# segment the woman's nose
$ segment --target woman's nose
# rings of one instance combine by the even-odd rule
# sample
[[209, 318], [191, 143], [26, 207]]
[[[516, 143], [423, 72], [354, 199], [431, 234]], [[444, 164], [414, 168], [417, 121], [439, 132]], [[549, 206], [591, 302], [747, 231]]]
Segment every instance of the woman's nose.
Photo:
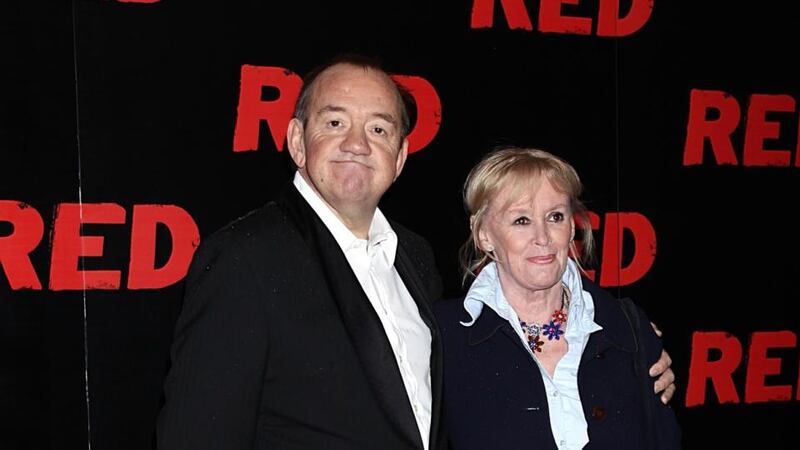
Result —
[[545, 226], [542, 225], [538, 226], [534, 226], [533, 229], [534, 236], [533, 237], [534, 241], [537, 245], [544, 246], [548, 245], [552, 242], [549, 232]]

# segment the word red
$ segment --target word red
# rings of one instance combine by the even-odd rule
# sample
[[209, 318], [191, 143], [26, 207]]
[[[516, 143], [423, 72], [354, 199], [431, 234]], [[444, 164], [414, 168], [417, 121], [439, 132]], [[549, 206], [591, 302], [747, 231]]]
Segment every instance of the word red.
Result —
[[[180, 281], [187, 273], [189, 263], [200, 240], [199, 231], [194, 221], [186, 211], [174, 205], [134, 205], [131, 222], [130, 251], [127, 285], [127, 289], [155, 289], [165, 287]], [[126, 211], [122, 206], [112, 203], [93, 203], [87, 204], [64, 203], [57, 205], [51, 233], [51, 253], [49, 283], [49, 290], [120, 289], [121, 270], [79, 270], [79, 259], [103, 256], [104, 236], [81, 235], [81, 227], [85, 224], [98, 224], [121, 225], [126, 224]], [[9, 222], [14, 229], [10, 235], [0, 237], [0, 261], [12, 290], [27, 289], [41, 290], [42, 286], [29, 256], [41, 242], [44, 230], [42, 217], [33, 207], [18, 201], [0, 200], [0, 222]], [[157, 225], [165, 226], [171, 237], [171, 252], [166, 263], [159, 268], [155, 267]]]
[[[684, 166], [702, 164], [706, 139], [718, 165], [726, 164], [735, 165], [739, 164], [730, 135], [739, 127], [742, 116], [740, 105], [734, 97], [722, 91], [702, 90], [692, 89], [690, 96], [690, 106], [683, 162]], [[744, 142], [742, 154], [742, 165], [747, 166], [790, 166], [791, 150], [785, 149], [765, 149], [765, 140], [781, 138], [780, 122], [766, 120], [767, 113], [795, 113], [795, 100], [789, 95], [752, 94], [748, 100], [747, 113], [744, 120]], [[800, 139], [794, 152], [800, 156]], [[796, 157], [795, 166], [800, 168], [800, 158]], [[710, 119], [709, 112], [713, 112], [716, 118]], [[791, 137], [797, 141], [796, 136]]]
[[[739, 339], [727, 332], [693, 332], [692, 350], [686, 397], [686, 407], [701, 405], [705, 403], [707, 381], [711, 381], [719, 403], [740, 403], [740, 396], [731, 377], [742, 361], [743, 349]], [[768, 349], [787, 348], [795, 348], [797, 341], [795, 333], [788, 331], [754, 332], [751, 337], [746, 360], [746, 380], [744, 390], [744, 403], [791, 401], [793, 387], [789, 385], [766, 385], [766, 376], [781, 374], [781, 359], [767, 356]], [[721, 356], [713, 361], [709, 360], [709, 350], [720, 352]], [[794, 399], [800, 401], [800, 391]], [[798, 374], [798, 385], [800, 385], [800, 374]]]
[[[620, 0], [600, 0], [597, 15], [597, 35], [615, 37], [629, 35], [639, 30], [648, 21], [653, 9], [653, 0], [632, 0], [629, 11], [625, 17], [620, 17]], [[562, 14], [562, 4], [578, 5], [581, 0], [540, 0], [538, 30], [542, 32], [563, 33], [588, 35], [592, 33], [593, 22], [592, 18], [566, 15]], [[523, 0], [499, 0], [510, 29], [534, 30]], [[493, 28], [494, 9], [495, 0], [474, 0], [473, 4], [470, 28]]]
[[[655, 258], [656, 250], [656, 233], [650, 221], [642, 214], [630, 212], [611, 212], [605, 214], [605, 224], [603, 228], [603, 234], [599, 284], [604, 287], [629, 285], [642, 278], [651, 268]], [[623, 267], [623, 238], [626, 232], [633, 238], [633, 255], [627, 266]], [[593, 230], [599, 230], [601, 226], [600, 215], [590, 211], [589, 215]], [[587, 275], [590, 279], [595, 280], [596, 275], [594, 270], [587, 270]], [[576, 248], [580, 248], [579, 241]]]
[[[259, 143], [259, 128], [262, 120], [267, 122], [276, 149], [282, 152], [288, 124], [293, 115], [295, 103], [302, 86], [302, 79], [296, 74], [285, 68], [247, 65], [243, 65], [241, 69], [239, 102], [237, 110], [237, 117], [234, 134], [233, 152], [257, 150]], [[418, 76], [395, 75], [391, 77], [413, 96], [417, 109], [417, 120], [408, 136], [409, 144], [409, 153], [413, 153], [427, 146], [438, 132], [441, 122], [441, 103], [435, 88], [426, 80]], [[278, 91], [278, 97], [272, 100], [261, 99], [264, 88], [271, 88]]]
[[[133, 205], [130, 258], [127, 289], [157, 289], [177, 283], [184, 277], [200, 239], [196, 224], [186, 211], [174, 205]], [[126, 210], [114, 203], [82, 204], [63, 203], [57, 206], [52, 232], [49, 290], [120, 289], [121, 270], [80, 270], [79, 258], [103, 257], [104, 237], [80, 235], [81, 226], [85, 224], [124, 225], [126, 220]], [[638, 213], [624, 212], [605, 213], [603, 232], [599, 284], [603, 286], [622, 286], [631, 284], [645, 276], [654, 262], [656, 250], [656, 235], [652, 225], [646, 217]], [[42, 216], [33, 208], [21, 202], [0, 200], [0, 222], [10, 223], [14, 229], [10, 235], [0, 237], [0, 265], [4, 270], [12, 289], [43, 289], [29, 255], [40, 245], [44, 232]], [[168, 261], [160, 268], [155, 268], [156, 242], [156, 228], [161, 223], [170, 233], [172, 246]], [[633, 255], [623, 267], [622, 242], [633, 242]], [[601, 230], [601, 220], [597, 213], [589, 213], [593, 230]], [[587, 276], [596, 280], [596, 271], [588, 270]], [[622, 240], [627, 233], [632, 240]]]

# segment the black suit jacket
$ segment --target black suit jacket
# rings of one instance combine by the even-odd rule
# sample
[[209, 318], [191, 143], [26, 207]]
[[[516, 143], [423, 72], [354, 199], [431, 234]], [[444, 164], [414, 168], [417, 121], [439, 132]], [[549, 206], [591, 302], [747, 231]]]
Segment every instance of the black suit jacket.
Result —
[[[188, 274], [183, 309], [177, 322], [172, 351], [172, 366], [165, 382], [165, 404], [158, 419], [157, 438], [159, 449], [422, 449], [421, 439], [393, 352], [378, 317], [332, 235], [292, 184], [287, 186], [277, 200], [232, 223], [205, 240], [196, 253]], [[399, 239], [395, 266], [417, 305], [432, 334], [431, 377], [433, 398], [430, 449], [440, 447], [441, 363], [440, 339], [430, 304], [440, 295], [441, 282], [427, 241], [392, 222]]]

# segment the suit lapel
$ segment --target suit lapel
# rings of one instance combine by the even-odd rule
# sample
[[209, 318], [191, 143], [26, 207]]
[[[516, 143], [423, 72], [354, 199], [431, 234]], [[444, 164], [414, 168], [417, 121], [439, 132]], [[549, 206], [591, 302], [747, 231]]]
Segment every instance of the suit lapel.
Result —
[[295, 221], [298, 229], [305, 238], [311, 252], [319, 262], [332, 296], [337, 306], [344, 325], [361, 363], [363, 370], [377, 400], [393, 427], [414, 446], [421, 449], [423, 446], [417, 425], [393, 351], [378, 316], [360, 285], [343, 252], [325, 225], [293, 186], [289, 186], [285, 191], [279, 203]]
[[395, 267], [409, 292], [416, 303], [421, 317], [430, 330], [431, 336], [431, 343], [430, 370], [432, 399], [431, 412], [431, 421], [429, 441], [429, 448], [435, 448], [439, 438], [442, 386], [442, 358], [441, 343], [432, 308], [432, 302], [415, 266], [405, 249], [404, 244], [398, 235], [398, 246], [395, 261]]

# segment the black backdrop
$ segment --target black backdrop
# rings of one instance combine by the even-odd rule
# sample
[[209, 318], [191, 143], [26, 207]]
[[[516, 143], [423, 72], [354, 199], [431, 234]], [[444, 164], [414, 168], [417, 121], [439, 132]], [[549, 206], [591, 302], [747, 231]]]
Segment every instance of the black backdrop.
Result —
[[[673, 404], [685, 432], [685, 446], [796, 448], [800, 376], [794, 282], [800, 271], [793, 210], [798, 186], [798, 71], [795, 67], [798, 15], [792, 6], [743, 2], [639, 1], [469, 0], [461, 2], [199, 2], [165, 0], [146, 2], [83, 1], [65, 2], [7, 1], [0, 6], [0, 349], [0, 449], [151, 449], [173, 324], [180, 309], [182, 285], [174, 275], [163, 287], [141, 289], [130, 287], [132, 254], [156, 247], [152, 268], [167, 265], [180, 243], [192, 242], [192, 226], [156, 225], [154, 244], [133, 229], [142, 211], [175, 211], [195, 225], [200, 238], [269, 199], [290, 174], [288, 156], [273, 143], [269, 123], [261, 121], [257, 150], [234, 152], [243, 65], [280, 68], [300, 74], [333, 54], [354, 50], [378, 56], [396, 73], [423, 78], [435, 89], [441, 110], [432, 141], [410, 156], [403, 174], [381, 204], [386, 213], [433, 242], [448, 296], [461, 293], [456, 251], [468, 233], [459, 190], [469, 168], [491, 147], [502, 144], [534, 145], [558, 153], [573, 163], [584, 179], [600, 245], [598, 275], [613, 292], [638, 299], [662, 330], [679, 380]], [[649, 13], [635, 29], [610, 34], [599, 31], [601, 10], [615, 4], [622, 18], [644, 7]], [[552, 31], [554, 7], [565, 18], [581, 18], [589, 28]], [[613, 220], [641, 225], [621, 232], [620, 264], [614, 265]], [[119, 271], [101, 282], [84, 282], [79, 272]], [[263, 102], [278, 100], [285, 93], [263, 87]], [[68, 219], [76, 204], [84, 204], [83, 219]], [[64, 274], [77, 276], [78, 287], [64, 283]], [[642, 273], [623, 275], [635, 260]]]

